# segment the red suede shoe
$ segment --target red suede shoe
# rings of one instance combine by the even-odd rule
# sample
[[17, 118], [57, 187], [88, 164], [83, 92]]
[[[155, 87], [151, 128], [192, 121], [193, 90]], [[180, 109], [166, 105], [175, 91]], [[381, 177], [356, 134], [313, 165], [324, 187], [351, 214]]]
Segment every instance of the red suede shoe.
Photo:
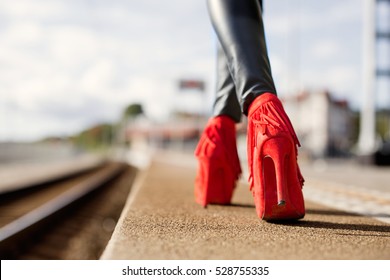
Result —
[[305, 214], [305, 209], [302, 188], [304, 180], [300, 172], [297, 160], [297, 148], [300, 144], [290, 121], [283, 108], [282, 104], [275, 94], [265, 93], [255, 99], [249, 108], [248, 121], [248, 132], [247, 145], [250, 188], [254, 197], [257, 215], [263, 220], [298, 219], [303, 218]]
[[236, 135], [235, 122], [230, 118], [226, 116], [218, 116], [210, 119], [205, 128], [197, 146], [195, 151], [195, 155], [198, 160], [198, 170], [195, 181], [195, 201], [205, 207], [209, 204], [230, 204], [236, 182], [241, 173], [241, 169], [238, 156], [236, 142]]

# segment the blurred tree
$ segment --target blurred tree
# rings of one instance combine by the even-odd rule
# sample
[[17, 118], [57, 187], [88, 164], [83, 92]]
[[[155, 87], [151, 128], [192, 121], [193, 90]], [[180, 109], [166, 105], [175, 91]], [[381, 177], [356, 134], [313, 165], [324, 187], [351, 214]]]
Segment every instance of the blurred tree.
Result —
[[112, 124], [99, 124], [80, 132], [77, 136], [72, 137], [75, 144], [80, 147], [84, 149], [91, 150], [104, 149], [108, 147], [112, 142], [114, 135], [114, 129]]
[[130, 144], [130, 139], [128, 139], [127, 134], [126, 132], [128, 127], [133, 121], [139, 117], [144, 115], [144, 111], [142, 105], [139, 103], [132, 103], [125, 108], [122, 114], [122, 118], [117, 128], [117, 134], [116, 139], [117, 143], [121, 143], [125, 145], [127, 148]]
[[131, 118], [132, 119], [144, 114], [143, 108], [141, 104], [137, 103], [133, 103], [135, 104], [131, 104], [126, 107], [123, 113], [123, 118], [127, 119]]
[[384, 140], [389, 141], [390, 133], [389, 131], [390, 127], [390, 110], [388, 109], [381, 109], [383, 110], [379, 110], [376, 115], [376, 130], [379, 135], [383, 141]]
[[[380, 137], [381, 140], [385, 141], [389, 141], [390, 139], [390, 110], [388, 109], [381, 109], [376, 112], [376, 118], [375, 116], [376, 122], [376, 135]], [[358, 140], [359, 131], [360, 127], [360, 113], [359, 111], [355, 111], [354, 113], [353, 111], [352, 122], [353, 128], [352, 139], [355, 144]]]
[[144, 115], [144, 112], [141, 104], [137, 103], [134, 103], [127, 106], [123, 111], [121, 119], [116, 124], [103, 123], [95, 125], [82, 131], [78, 134], [71, 137], [71, 140], [79, 147], [83, 149], [90, 150], [104, 150], [108, 148], [112, 145], [123, 143], [128, 146], [130, 140], [126, 138], [126, 129], [130, 122], [134, 120], [138, 117]]

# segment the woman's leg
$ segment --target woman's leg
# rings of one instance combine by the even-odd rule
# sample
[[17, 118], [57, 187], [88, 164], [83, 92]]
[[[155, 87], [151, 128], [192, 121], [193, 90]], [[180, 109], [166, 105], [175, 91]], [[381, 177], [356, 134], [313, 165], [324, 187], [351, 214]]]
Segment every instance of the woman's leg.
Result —
[[243, 113], [247, 114], [250, 105], [255, 98], [263, 93], [268, 92], [276, 94], [276, 91], [271, 72], [265, 40], [263, 23], [260, 4], [257, 0], [247, 0], [243, 1], [231, 0], [208, 0], [208, 5], [210, 17], [213, 25], [223, 49], [229, 69], [235, 84], [237, 93], [240, 97], [240, 101]]
[[238, 100], [235, 85], [232, 78], [226, 61], [224, 52], [219, 43], [218, 45], [217, 70], [217, 79], [216, 96], [213, 108], [213, 113], [214, 117], [224, 115], [229, 116], [234, 122], [239, 123], [241, 119], [242, 114], [240, 106]]
[[276, 95], [276, 91], [271, 72], [267, 51], [260, 3], [256, 0], [208, 0], [210, 17], [224, 52], [230, 72], [240, 99], [242, 112], [248, 116], [248, 124], [247, 147], [250, 186], [255, 200], [257, 214], [262, 219], [270, 220], [277, 219], [298, 219], [303, 217], [305, 212], [302, 191], [303, 179], [296, 161], [299, 142], [291, 123]]
[[230, 204], [236, 183], [241, 173], [241, 169], [237, 151], [235, 123], [240, 122], [242, 114], [238, 100], [235, 86], [226, 62], [225, 55], [220, 45], [218, 45], [217, 72], [217, 80], [216, 97], [214, 105], [214, 116], [210, 118], [203, 132], [195, 151], [195, 154], [198, 160], [198, 168], [195, 183], [195, 201], [205, 207], [210, 203], [219, 204]]

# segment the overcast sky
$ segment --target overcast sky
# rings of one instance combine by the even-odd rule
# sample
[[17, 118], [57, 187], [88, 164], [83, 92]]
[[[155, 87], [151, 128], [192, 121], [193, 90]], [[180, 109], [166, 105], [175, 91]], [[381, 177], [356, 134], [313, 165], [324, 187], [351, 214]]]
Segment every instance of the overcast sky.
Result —
[[[205, 0], [141, 0], [0, 0], [0, 141], [13, 140], [31, 140], [50, 135], [69, 135], [99, 122], [112, 122], [118, 120], [124, 107], [133, 102], [141, 102], [150, 118], [161, 120], [167, 118], [173, 109], [193, 111], [211, 112], [215, 75], [215, 49], [216, 39], [208, 18]], [[335, 97], [347, 99], [355, 108], [359, 106], [361, 93], [362, 37], [362, 0], [264, 0], [264, 19], [272, 70], [280, 96], [292, 95], [303, 89], [314, 90], [328, 89]], [[206, 93], [202, 95], [195, 91], [181, 92], [176, 85], [181, 78], [200, 79], [206, 81]], [[376, 98], [380, 104], [390, 104], [389, 96], [381, 95]]]

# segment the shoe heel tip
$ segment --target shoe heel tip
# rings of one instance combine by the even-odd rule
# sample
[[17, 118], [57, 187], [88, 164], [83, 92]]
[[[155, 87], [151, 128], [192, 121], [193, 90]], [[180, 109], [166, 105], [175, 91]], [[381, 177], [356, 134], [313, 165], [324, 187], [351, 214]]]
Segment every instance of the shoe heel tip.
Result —
[[286, 205], [286, 202], [284, 200], [281, 200], [278, 202], [278, 206], [282, 206]]

